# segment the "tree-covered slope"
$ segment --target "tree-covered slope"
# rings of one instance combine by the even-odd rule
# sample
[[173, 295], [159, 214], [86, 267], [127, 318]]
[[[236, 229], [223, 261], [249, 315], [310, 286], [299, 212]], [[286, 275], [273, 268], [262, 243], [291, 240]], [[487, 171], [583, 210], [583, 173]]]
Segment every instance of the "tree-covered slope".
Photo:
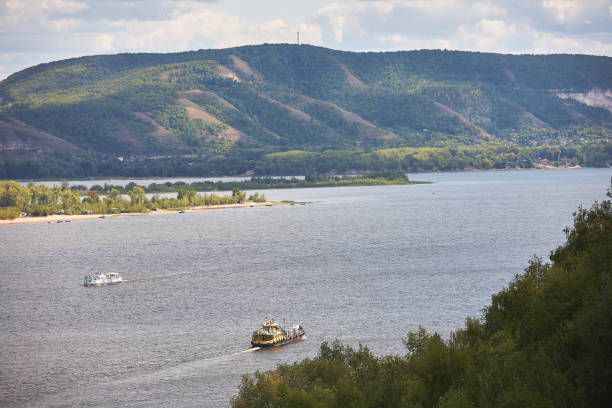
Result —
[[[567, 143], [588, 143], [594, 140], [608, 140], [612, 131], [612, 113], [606, 109], [576, 101], [593, 89], [612, 90], [612, 58], [581, 55], [508, 55], [445, 51], [421, 51], [374, 53], [345, 52], [310, 46], [265, 45], [216, 50], [207, 50], [170, 54], [126, 54], [82, 57], [35, 66], [12, 75], [0, 83], [0, 123], [24, 123], [28, 128], [62, 139], [75, 148], [117, 156], [142, 156], [204, 154], [219, 152], [271, 152], [295, 149], [317, 151], [329, 149], [490, 144], [509, 142], [520, 145]], [[20, 156], [38, 157], [47, 155], [51, 149], [35, 149], [24, 143]], [[0, 147], [3, 157], [11, 159], [14, 152]]]
[[524, 273], [516, 277], [507, 288], [493, 296], [481, 319], [467, 319], [466, 327], [455, 332], [446, 340], [421, 328], [416, 332], [411, 332], [404, 341], [407, 349], [406, 356], [375, 356], [364, 346], [354, 349], [338, 342], [321, 344], [319, 356], [290, 365], [282, 365], [273, 371], [244, 376], [238, 395], [232, 402], [232, 407], [456, 407], [609, 407], [612, 394], [612, 203], [608, 200], [594, 205], [590, 210], [580, 208], [575, 215], [573, 228], [567, 228], [567, 242], [552, 252], [550, 264], [534, 258]]

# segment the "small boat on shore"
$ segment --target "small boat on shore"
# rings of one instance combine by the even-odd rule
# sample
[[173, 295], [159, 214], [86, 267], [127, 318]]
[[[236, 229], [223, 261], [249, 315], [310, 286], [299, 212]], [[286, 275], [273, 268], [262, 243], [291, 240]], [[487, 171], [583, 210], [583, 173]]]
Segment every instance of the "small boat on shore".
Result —
[[97, 272], [93, 276], [89, 275], [84, 277], [84, 286], [100, 286], [110, 284], [114, 284], [123, 282], [122, 278], [118, 272], [112, 272], [106, 273]]
[[274, 321], [266, 321], [261, 327], [260, 329], [253, 332], [251, 343], [253, 347], [275, 347], [301, 340], [305, 335], [304, 329], [299, 325], [293, 325], [287, 328], [284, 328]]

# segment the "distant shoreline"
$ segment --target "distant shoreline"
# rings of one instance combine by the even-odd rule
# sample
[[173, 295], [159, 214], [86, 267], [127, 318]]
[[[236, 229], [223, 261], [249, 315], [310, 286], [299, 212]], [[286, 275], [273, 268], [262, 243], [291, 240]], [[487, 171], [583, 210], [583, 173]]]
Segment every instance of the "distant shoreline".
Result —
[[537, 164], [533, 167], [523, 168], [503, 168], [499, 169], [493, 168], [487, 169], [471, 168], [467, 168], [455, 170], [445, 170], [441, 171], [439, 170], [423, 171], [411, 173], [409, 172], [405, 174], [411, 175], [430, 174], [442, 174], [449, 173], [449, 174], [465, 172], [465, 173], [482, 172], [501, 172], [508, 171], [506, 172], [537, 170], [553, 170], [592, 169], [603, 168], [601, 167], [592, 167], [576, 165], [574, 166], [554, 166], [541, 164]]
[[37, 217], [21, 217], [10, 220], [0, 220], [0, 226], [5, 225], [19, 225], [45, 223], [56, 223], [78, 221], [102, 218], [108, 218], [122, 216], [140, 216], [158, 214], [178, 213], [181, 211], [188, 212], [226, 209], [237, 208], [253, 207], [274, 206], [290, 204], [290, 202], [261, 202], [257, 203], [251, 202], [246, 203], [213, 205], [207, 206], [188, 207], [184, 210], [161, 210], [147, 212], [131, 213], [105, 214], [63, 215], [59, 214]]
[[[227, 178], [243, 178], [248, 181], [252, 177], [266, 177], [281, 178], [304, 177], [304, 175], [266, 175], [242, 174], [241, 175], [223, 176], [195, 176], [143, 177], [109, 176], [90, 178], [83, 178], [65, 179], [69, 182], [94, 182], [103, 183], [114, 180], [121, 181], [132, 181], [147, 180], [158, 181], [179, 179], [198, 180], [219, 180]], [[488, 169], [468, 168], [453, 170], [424, 170], [413, 172], [407, 171], [403, 173], [408, 175], [429, 174], [471, 172], [510, 171], [542, 170], [543, 169], [552, 170], [601, 168], [576, 165], [572, 166], [554, 166], [541, 164], [537, 164], [533, 167], [523, 168], [504, 168], [500, 169], [492, 168]], [[51, 182], [55, 182], [59, 185], [63, 181], [56, 178], [44, 178], [42, 179], [14, 179], [19, 183], [25, 183], [32, 182], [36, 183]], [[331, 176], [357, 176], [364, 172], [355, 172], [357, 173], [334, 174]], [[414, 182], [419, 184], [419, 181]]]

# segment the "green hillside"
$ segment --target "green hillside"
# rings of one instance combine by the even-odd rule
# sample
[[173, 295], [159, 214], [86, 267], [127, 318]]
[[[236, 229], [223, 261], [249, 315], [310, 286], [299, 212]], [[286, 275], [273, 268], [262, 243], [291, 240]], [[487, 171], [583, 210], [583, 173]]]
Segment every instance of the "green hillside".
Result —
[[15, 165], [24, 160], [60, 160], [75, 156], [96, 164], [112, 158], [193, 157], [214, 169], [207, 160], [220, 155], [251, 169], [267, 154], [293, 150], [320, 152], [328, 150], [369, 151], [382, 148], [472, 146], [496, 146], [589, 145], [609, 142], [612, 131], [612, 99], [605, 93], [599, 99], [588, 93], [612, 89], [612, 58], [581, 55], [506, 55], [448, 51], [424, 51], [369, 53], [344, 52], [304, 45], [265, 45], [216, 50], [207, 50], [170, 54], [126, 54], [84, 57], [43, 64], [23, 70], [0, 82], [0, 158]]

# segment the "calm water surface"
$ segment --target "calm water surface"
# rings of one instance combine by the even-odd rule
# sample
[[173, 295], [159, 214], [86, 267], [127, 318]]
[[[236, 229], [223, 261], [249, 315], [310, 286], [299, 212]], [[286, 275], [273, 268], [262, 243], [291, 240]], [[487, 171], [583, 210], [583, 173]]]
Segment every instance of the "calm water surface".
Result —
[[[610, 183], [611, 169], [431, 174], [410, 175], [412, 179], [435, 181], [428, 185], [279, 190], [264, 191], [268, 198], [309, 201], [313, 204], [112, 218], [59, 224], [38, 224], [0, 227], [0, 405], [33, 407], [64, 406], [190, 407], [195, 406], [228, 406], [243, 374], [315, 356], [321, 342], [339, 339], [352, 345], [366, 344], [376, 353], [404, 353], [402, 338], [420, 324], [445, 336], [462, 325], [467, 315], [477, 316], [492, 296], [524, 268], [533, 254], [544, 257], [564, 240], [563, 228], [571, 224], [574, 209], [604, 198]], [[248, 352], [250, 335], [267, 315], [304, 325], [308, 339], [276, 350]], [[97, 288], [82, 288], [83, 275], [96, 271], [120, 271], [129, 283]]]

